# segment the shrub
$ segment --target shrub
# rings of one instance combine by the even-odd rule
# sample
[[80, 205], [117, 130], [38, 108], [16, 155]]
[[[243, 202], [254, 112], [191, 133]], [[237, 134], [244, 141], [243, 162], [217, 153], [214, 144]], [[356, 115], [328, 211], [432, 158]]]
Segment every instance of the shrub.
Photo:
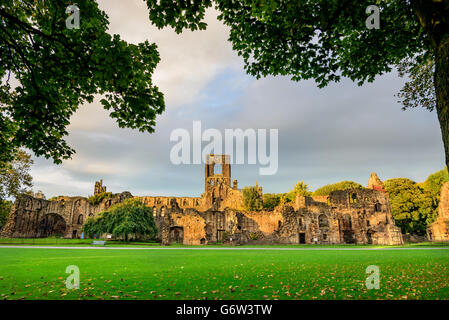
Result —
[[104, 193], [99, 193], [95, 195], [89, 197], [88, 200], [92, 205], [97, 205], [101, 203], [104, 199], [108, 199], [113, 197], [111, 196], [113, 196], [111, 192], [102, 192]]

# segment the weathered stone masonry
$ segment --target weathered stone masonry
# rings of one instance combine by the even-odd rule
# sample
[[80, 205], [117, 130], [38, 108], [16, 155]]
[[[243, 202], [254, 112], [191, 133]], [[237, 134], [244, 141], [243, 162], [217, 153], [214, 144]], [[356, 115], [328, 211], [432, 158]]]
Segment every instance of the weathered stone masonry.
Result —
[[441, 191], [440, 200], [438, 208], [438, 214], [437, 218], [434, 223], [429, 226], [427, 230], [427, 238], [431, 241], [449, 241], [449, 181], [442, 185]]
[[[175, 242], [192, 245], [212, 243], [224, 243], [241, 244], [248, 243], [261, 244], [276, 243], [291, 244], [306, 243], [333, 244], [342, 243], [403, 244], [402, 235], [392, 219], [388, 197], [376, 175], [370, 178], [370, 189], [359, 189], [333, 192], [329, 197], [297, 197], [295, 202], [278, 206], [272, 211], [247, 212], [243, 208], [243, 197], [236, 180], [231, 183], [231, 170], [228, 156], [220, 156], [209, 155], [206, 160], [205, 173], [205, 189], [201, 197], [139, 197], [145, 204], [153, 209], [153, 213], [159, 232], [158, 236], [163, 245]], [[105, 210], [112, 205], [132, 196], [128, 191], [103, 200], [99, 205], [92, 205], [84, 197], [61, 197], [53, 201], [48, 201], [25, 196], [18, 198], [12, 209], [10, 219], [0, 235], [4, 237], [42, 237], [57, 234], [70, 238], [79, 237], [83, 224], [87, 218]], [[222, 173], [215, 173], [216, 165], [222, 165]], [[99, 183], [95, 186], [95, 191], [105, 188]]]

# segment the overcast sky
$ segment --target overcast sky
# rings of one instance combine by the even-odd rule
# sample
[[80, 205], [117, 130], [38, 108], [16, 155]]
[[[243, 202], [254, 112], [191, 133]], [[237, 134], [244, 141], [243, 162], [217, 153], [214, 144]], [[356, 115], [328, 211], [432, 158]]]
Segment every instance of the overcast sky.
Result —
[[444, 153], [436, 113], [422, 109], [403, 111], [395, 96], [405, 82], [395, 72], [380, 77], [373, 83], [359, 87], [348, 79], [319, 90], [313, 81], [292, 82], [286, 77], [271, 77], [258, 80], [245, 74], [241, 60], [227, 42], [228, 30], [217, 20], [214, 11], [209, 11], [207, 17], [208, 27], [206, 31], [184, 32], [179, 36], [169, 28], [158, 30], [149, 23], [148, 10], [142, 0], [99, 0], [100, 6], [110, 17], [110, 32], [119, 34], [128, 42], [136, 43], [148, 40], [157, 44], [161, 59], [153, 78], [165, 96], [166, 112], [157, 119], [156, 133], [150, 134], [119, 128], [102, 108], [99, 101], [81, 106], [71, 120], [68, 142], [77, 152], [72, 159], [55, 166], [50, 159], [36, 158], [32, 170], [35, 191], [41, 189], [47, 197], [59, 195], [86, 196], [93, 194], [94, 182], [102, 178], [109, 191], [115, 192], [128, 191], [135, 195], [155, 195], [198, 196], [203, 192], [204, 172], [203, 165], [173, 165], [170, 161], [170, 149], [176, 144], [170, 141], [170, 133], [176, 128], [184, 128], [191, 132], [193, 120], [201, 120], [203, 128], [279, 129], [279, 168], [277, 174], [269, 176], [259, 176], [259, 165], [232, 165], [232, 179], [238, 179], [240, 187], [258, 182], [266, 192], [286, 192], [299, 180], [304, 180], [312, 189], [341, 180], [352, 180], [366, 185], [371, 171], [377, 172], [382, 180], [396, 177], [407, 177], [421, 182], [431, 173], [444, 167]]

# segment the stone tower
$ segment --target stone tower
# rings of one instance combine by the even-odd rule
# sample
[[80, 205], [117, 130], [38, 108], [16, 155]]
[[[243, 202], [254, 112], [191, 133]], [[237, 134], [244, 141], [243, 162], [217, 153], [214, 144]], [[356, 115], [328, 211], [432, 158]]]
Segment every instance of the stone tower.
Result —
[[[205, 192], [206, 192], [212, 189], [216, 186], [221, 185], [231, 187], [231, 176], [230, 155], [218, 155], [210, 154], [206, 156], [205, 163], [206, 161], [205, 170]], [[215, 173], [215, 165], [221, 165], [222, 171], [221, 173]]]
[[103, 186], [103, 183], [102, 178], [100, 181], [96, 181], [95, 183], [94, 194], [95, 195], [106, 192], [106, 186]]
[[375, 172], [371, 173], [368, 183], [368, 189], [372, 189], [380, 191], [385, 191], [384, 189], [384, 185], [383, 183], [377, 175]]

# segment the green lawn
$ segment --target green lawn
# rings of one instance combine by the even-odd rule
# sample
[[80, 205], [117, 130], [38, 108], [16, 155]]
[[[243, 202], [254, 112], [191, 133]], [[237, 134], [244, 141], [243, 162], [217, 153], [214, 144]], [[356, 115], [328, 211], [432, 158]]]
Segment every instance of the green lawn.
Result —
[[[399, 246], [354, 244], [325, 244], [321, 245], [309, 244], [298, 244], [294, 245], [288, 244], [276, 244], [263, 246], [261, 245], [243, 245], [237, 247], [259, 248], [263, 247], [286, 248], [377, 248], [400, 247], [449, 247], [449, 243], [445, 242], [424, 242], [420, 243], [408, 244]], [[9, 245], [23, 245], [27, 246], [31, 245], [44, 246], [91, 246], [93, 239], [69, 239], [53, 237], [46, 238], [0, 238], [0, 246]], [[128, 242], [115, 240], [100, 239], [102, 240], [106, 240], [107, 246], [118, 247], [148, 247], [161, 246], [161, 244], [153, 241], [132, 241]], [[188, 247], [231, 247], [228, 245], [217, 244], [199, 245], [189, 245], [175, 244], [175, 243], [170, 246], [183, 248]]]
[[[0, 299], [7, 299], [449, 299], [449, 250], [396, 250], [326, 251], [227, 250], [90, 250], [3, 248], [0, 252]], [[79, 291], [65, 289], [66, 270], [67, 265], [78, 265], [81, 274]], [[380, 290], [369, 290], [365, 288], [366, 268], [370, 265], [377, 265], [380, 269]]]

